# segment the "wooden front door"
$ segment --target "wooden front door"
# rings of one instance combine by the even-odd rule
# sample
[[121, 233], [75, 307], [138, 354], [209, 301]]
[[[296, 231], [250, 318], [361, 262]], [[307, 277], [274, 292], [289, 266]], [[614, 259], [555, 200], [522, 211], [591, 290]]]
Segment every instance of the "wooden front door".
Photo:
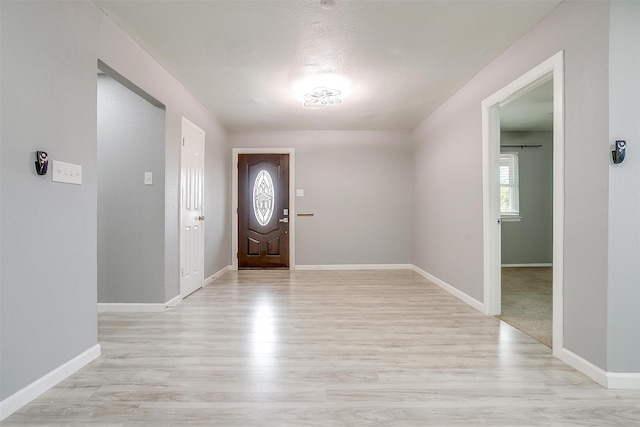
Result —
[[238, 269], [263, 268], [289, 268], [289, 154], [238, 154]]

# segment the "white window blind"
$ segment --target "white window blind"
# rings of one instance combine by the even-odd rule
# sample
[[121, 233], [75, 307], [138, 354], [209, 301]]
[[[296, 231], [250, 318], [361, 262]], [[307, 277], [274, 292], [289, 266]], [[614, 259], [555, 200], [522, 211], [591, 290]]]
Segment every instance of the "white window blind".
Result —
[[519, 184], [518, 161], [518, 153], [501, 153], [499, 165], [500, 171], [500, 207], [502, 216], [520, 216], [519, 205]]

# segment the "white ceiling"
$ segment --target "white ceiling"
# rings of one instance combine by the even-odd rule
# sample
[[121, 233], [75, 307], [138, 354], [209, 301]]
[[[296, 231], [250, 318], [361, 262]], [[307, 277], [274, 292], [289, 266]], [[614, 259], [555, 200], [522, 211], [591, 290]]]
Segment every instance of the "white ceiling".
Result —
[[[211, 0], [207, 1], [175, 0], [128, 1], [122, 0], [93, 0], [99, 6], [184, 85], [232, 131], [251, 130], [355, 129], [362, 130], [409, 130], [434, 110], [487, 64], [553, 10], [563, 0], [334, 0]], [[321, 86], [342, 90], [343, 104], [312, 110], [303, 108], [303, 94]]]
[[510, 131], [551, 131], [553, 128], [553, 83], [550, 79], [549, 81], [518, 97], [500, 108], [500, 124], [501, 130]]

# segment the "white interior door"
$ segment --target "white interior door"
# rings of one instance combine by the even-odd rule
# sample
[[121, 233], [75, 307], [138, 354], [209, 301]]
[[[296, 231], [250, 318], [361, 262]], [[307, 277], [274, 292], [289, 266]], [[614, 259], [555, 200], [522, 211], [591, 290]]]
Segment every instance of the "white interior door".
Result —
[[204, 252], [203, 248], [204, 238], [204, 218], [203, 205], [205, 132], [183, 117], [182, 122], [181, 173], [180, 199], [181, 203], [180, 260], [181, 274], [180, 293], [183, 298], [202, 287], [203, 279]]

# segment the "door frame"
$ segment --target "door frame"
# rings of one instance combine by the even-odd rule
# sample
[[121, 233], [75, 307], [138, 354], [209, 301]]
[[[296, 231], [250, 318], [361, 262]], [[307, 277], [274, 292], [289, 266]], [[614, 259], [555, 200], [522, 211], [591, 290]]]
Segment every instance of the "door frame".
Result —
[[[181, 298], [185, 298], [195, 291], [186, 293], [184, 287], [182, 270], [184, 253], [183, 242], [183, 207], [182, 186], [183, 166], [182, 162], [183, 158], [184, 145], [180, 143], [180, 164], [179, 187], [179, 210], [178, 214], [179, 218], [179, 266], [179, 293]], [[204, 203], [205, 187], [205, 181], [204, 177], [206, 164], [206, 135], [205, 130], [183, 116], [181, 118], [181, 143], [184, 138], [184, 125], [190, 126], [203, 135], [204, 140], [202, 156], [203, 162], [202, 204], [202, 210], [201, 215], [205, 215]], [[201, 252], [199, 281], [200, 285], [198, 289], [202, 288], [204, 281], [204, 238], [205, 234], [204, 229], [204, 221], [200, 222], [201, 232]]]
[[499, 108], [521, 95], [547, 81], [553, 79], [553, 263], [553, 354], [557, 356], [563, 347], [563, 273], [564, 251], [564, 179], [565, 175], [564, 160], [564, 50], [556, 54], [486, 99], [482, 103], [483, 211], [483, 274], [485, 315], [498, 315], [501, 311], [501, 235], [499, 197], [499, 181], [500, 123]]
[[289, 259], [289, 266], [290, 270], [295, 270], [295, 222], [296, 218], [295, 201], [295, 148], [232, 148], [232, 189], [231, 194], [232, 198], [231, 209], [232, 226], [231, 247], [232, 270], [238, 270], [238, 260], [237, 256], [238, 250], [238, 154], [289, 154]]

